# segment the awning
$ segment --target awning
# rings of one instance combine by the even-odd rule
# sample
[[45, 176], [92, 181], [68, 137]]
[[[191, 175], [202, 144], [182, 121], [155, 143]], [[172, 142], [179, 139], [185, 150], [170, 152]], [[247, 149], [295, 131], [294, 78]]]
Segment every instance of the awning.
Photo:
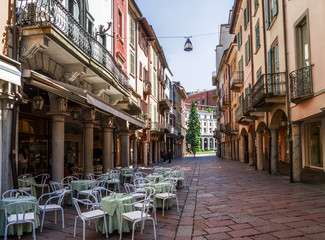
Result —
[[23, 77], [31, 78], [30, 84], [40, 88], [44, 90], [55, 94], [59, 96], [67, 98], [72, 101], [76, 102], [88, 107], [95, 107], [102, 111], [110, 114], [120, 118], [126, 121], [141, 128], [144, 128], [144, 122], [121, 110], [113, 105], [106, 102], [99, 97], [92, 93], [78, 87], [65, 83], [54, 80], [34, 71], [30, 70], [23, 70]]
[[15, 67], [3, 61], [0, 61], [0, 80], [2, 80], [21, 86], [21, 72]]

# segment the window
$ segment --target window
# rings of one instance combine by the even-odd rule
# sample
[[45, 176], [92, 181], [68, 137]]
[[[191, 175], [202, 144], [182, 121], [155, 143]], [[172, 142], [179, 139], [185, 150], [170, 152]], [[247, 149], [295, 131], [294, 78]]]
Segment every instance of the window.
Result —
[[256, 53], [258, 49], [259, 49], [260, 45], [260, 28], [259, 21], [258, 21], [255, 28], [255, 35], [256, 49]]
[[278, 49], [278, 43], [276, 42], [271, 48], [268, 53], [268, 73], [267, 77], [268, 85], [268, 92], [278, 94], [280, 89], [279, 82], [279, 77], [277, 74], [273, 75], [275, 74], [269, 75], [272, 73], [277, 73], [279, 72], [279, 68]]
[[248, 39], [246, 43], [245, 44], [245, 64], [246, 66], [249, 62], [250, 58], [250, 35], [248, 35]]
[[131, 50], [130, 53], [130, 74], [134, 76], [135, 76], [135, 56], [133, 52]]
[[255, 12], [258, 7], [259, 5], [259, 0], [254, 0]]
[[237, 35], [237, 39], [238, 49], [239, 51], [242, 44], [242, 28], [240, 25], [240, 30]]
[[204, 133], [208, 132], [207, 131], [206, 127], [205, 129], [204, 127]]
[[204, 122], [204, 126], [206, 126], [206, 122]]
[[307, 154], [306, 152], [307, 157], [308, 165], [312, 167], [321, 168], [323, 168], [322, 149], [322, 147], [321, 122], [315, 122], [306, 125], [306, 129], [307, 135], [306, 134], [307, 150]]
[[239, 62], [238, 63], [238, 70], [241, 74], [243, 71], [243, 56], [241, 56], [241, 58]]
[[270, 26], [274, 20], [277, 15], [278, 9], [278, 0], [267, 0], [265, 1], [265, 5], [266, 11], [265, 9], [266, 21], [266, 26], [268, 30]]
[[155, 52], [153, 50], [153, 65], [156, 70], [157, 68], [157, 57]]
[[157, 75], [154, 71], [153, 75], [154, 77], [153, 81], [154, 79], [154, 96], [157, 97]]
[[134, 48], [135, 44], [135, 22], [133, 18], [131, 16], [130, 19], [130, 43]]
[[307, 17], [305, 16], [297, 25], [295, 30], [296, 32], [296, 56], [297, 64], [296, 64], [298, 69], [301, 68], [305, 67], [310, 66], [309, 46], [309, 37], [307, 21]]
[[118, 36], [121, 38], [123, 37], [123, 13], [119, 10], [118, 9], [117, 29]]
[[256, 77], [257, 75], [257, 80], [259, 80], [262, 75], [262, 69], [260, 68], [257, 72]]
[[202, 103], [203, 106], [205, 104], [205, 100], [203, 98]]
[[248, 19], [247, 13], [247, 9], [244, 9], [244, 30], [247, 30], [247, 17]]
[[69, 0], [69, 11], [78, 22], [79, 23], [81, 23], [81, 16], [80, 12], [82, 12], [80, 8], [80, 4], [79, 1], [75, 0]]

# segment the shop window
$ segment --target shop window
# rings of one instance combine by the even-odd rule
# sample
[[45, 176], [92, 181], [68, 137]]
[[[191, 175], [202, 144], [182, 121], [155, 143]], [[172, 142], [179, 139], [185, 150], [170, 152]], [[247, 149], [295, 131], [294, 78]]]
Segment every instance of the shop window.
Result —
[[306, 138], [307, 146], [307, 161], [309, 161], [310, 162], [306, 165], [310, 165], [312, 167], [319, 168], [323, 168], [322, 150], [321, 127], [321, 123], [319, 122], [314, 122], [316, 123], [311, 123], [306, 125], [306, 130], [307, 134]]

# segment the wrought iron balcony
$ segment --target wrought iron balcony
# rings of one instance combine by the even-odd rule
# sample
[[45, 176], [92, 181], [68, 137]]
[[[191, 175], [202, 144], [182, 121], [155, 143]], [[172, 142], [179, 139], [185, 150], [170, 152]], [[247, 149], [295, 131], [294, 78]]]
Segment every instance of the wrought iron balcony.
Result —
[[313, 65], [306, 67], [294, 71], [289, 74], [290, 80], [290, 86], [291, 102], [296, 103], [298, 103], [310, 98], [313, 96], [313, 90], [312, 71], [312, 67]]
[[240, 90], [243, 86], [244, 79], [243, 74], [243, 72], [241, 71], [237, 71], [239, 72], [234, 72], [231, 78], [230, 79], [230, 88], [232, 91], [239, 92]]
[[247, 94], [245, 98], [244, 97], [243, 106], [243, 114], [245, 115], [249, 115], [249, 111], [250, 113], [253, 109], [252, 108], [252, 101], [251, 94]]
[[171, 109], [171, 103], [169, 99], [167, 98], [165, 98], [159, 101], [159, 108], [169, 110]]
[[224, 95], [222, 98], [222, 101], [220, 101], [220, 108], [219, 106], [220, 111], [226, 111], [227, 109], [230, 105], [230, 100], [228, 95]]
[[43, 26], [49, 25], [53, 26], [57, 29], [78, 48], [89, 57], [93, 59], [114, 75], [119, 83], [125, 88], [129, 90], [129, 81], [126, 75], [117, 64], [109, 51], [93, 36], [84, 29], [70, 13], [60, 2], [59, 0], [23, 0], [16, 2], [20, 5], [17, 7], [17, 24], [22, 27], [33, 26]]
[[239, 122], [242, 117], [244, 116], [243, 114], [244, 106], [243, 104], [239, 104], [239, 105], [235, 112], [235, 116], [236, 122]]
[[281, 73], [280, 73], [263, 74], [252, 88], [252, 106], [256, 108], [268, 107], [274, 104], [284, 104], [285, 102], [284, 95], [285, 97], [286, 91], [286, 86], [287, 88], [285, 77], [285, 73], [283, 72]]

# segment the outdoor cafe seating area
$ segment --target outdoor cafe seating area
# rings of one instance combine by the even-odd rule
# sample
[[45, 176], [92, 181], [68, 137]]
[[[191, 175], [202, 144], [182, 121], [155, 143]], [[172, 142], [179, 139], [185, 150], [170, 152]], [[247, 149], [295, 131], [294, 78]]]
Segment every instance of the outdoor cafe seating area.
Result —
[[[30, 174], [25, 174], [18, 177], [19, 189], [12, 189], [2, 194], [0, 202], [0, 234], [5, 240], [9, 236], [20, 238], [25, 232], [32, 232], [33, 239], [37, 239], [37, 232], [50, 231], [50, 227], [42, 228], [48, 221], [52, 221], [59, 226], [65, 227], [64, 216], [66, 208], [74, 208], [74, 227], [73, 234], [87, 239], [87, 229], [93, 229], [95, 224], [96, 231], [106, 237], [113, 234], [123, 239], [123, 233], [132, 233], [132, 240], [136, 234], [141, 234], [144, 227], [153, 229], [153, 240], [157, 235], [156, 227], [158, 223], [156, 215], [161, 214], [162, 218], [167, 210], [180, 212], [178, 198], [178, 189], [187, 189], [186, 176], [186, 170], [176, 166], [169, 168], [155, 166], [151, 169], [131, 168], [108, 169], [104, 171], [98, 166], [94, 172], [85, 175], [75, 174], [65, 177], [59, 182], [51, 181], [51, 176], [47, 173], [34, 176]], [[77, 227], [82, 227], [82, 233]], [[142, 230], [134, 232], [137, 228]]]

